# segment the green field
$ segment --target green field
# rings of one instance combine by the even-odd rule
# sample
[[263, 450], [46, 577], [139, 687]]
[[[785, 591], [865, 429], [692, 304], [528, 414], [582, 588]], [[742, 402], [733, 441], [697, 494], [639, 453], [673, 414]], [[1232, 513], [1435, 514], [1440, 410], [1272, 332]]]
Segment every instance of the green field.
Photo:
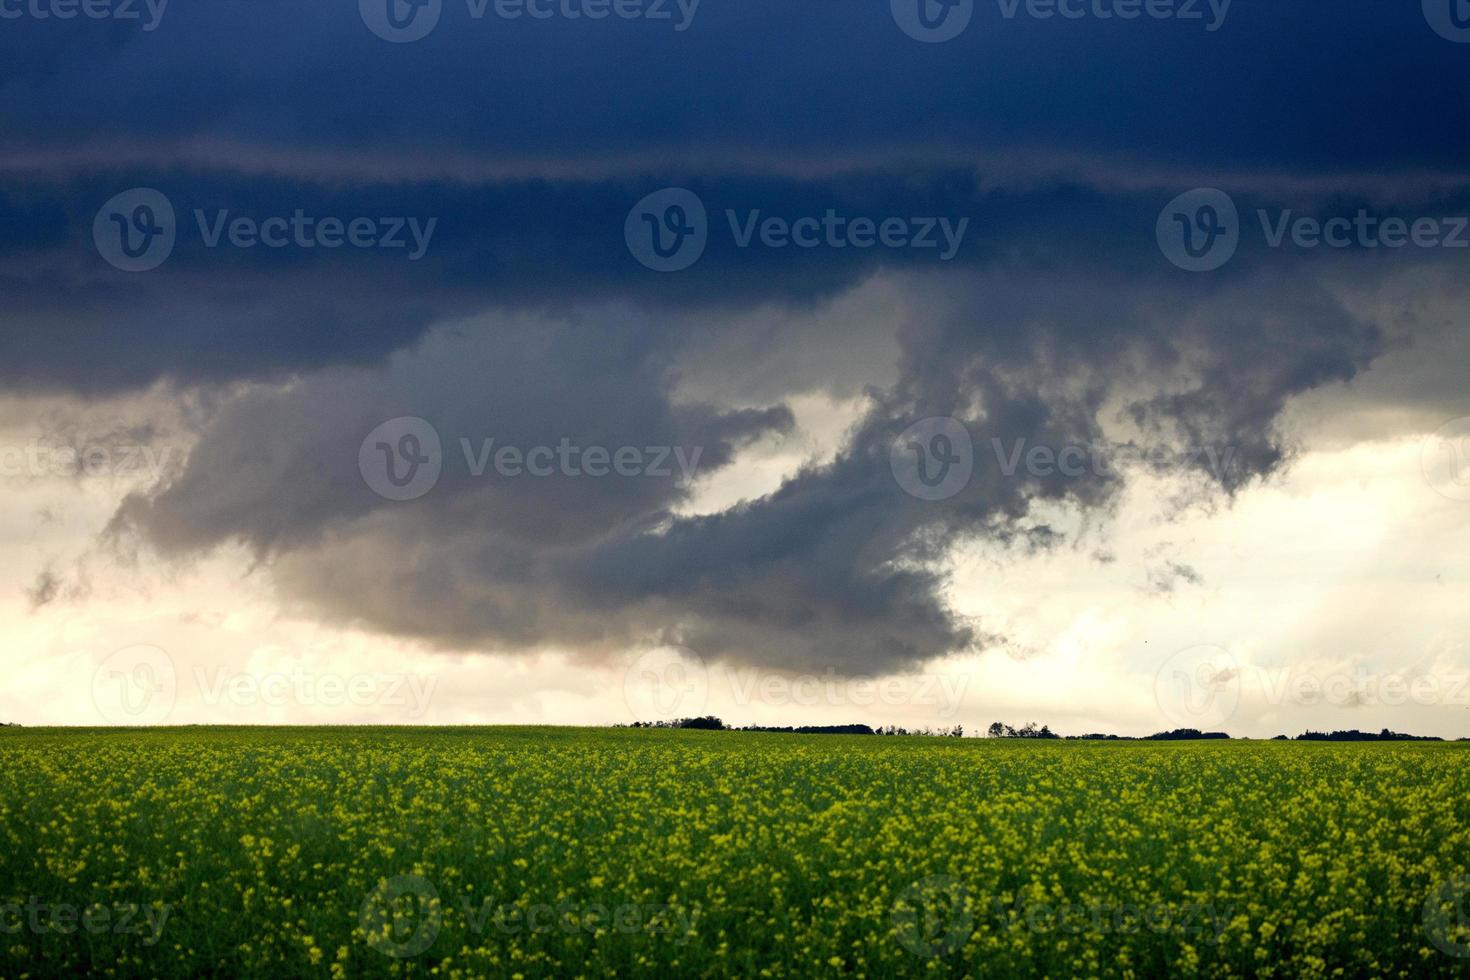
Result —
[[684, 976], [1463, 975], [1470, 973], [1470, 927], [1462, 922], [1470, 876], [1470, 746], [1421, 744], [1181, 743], [1106, 744], [656, 731], [537, 729], [193, 729], [161, 730], [6, 730], [0, 739], [0, 975], [204, 976], [209, 975]]

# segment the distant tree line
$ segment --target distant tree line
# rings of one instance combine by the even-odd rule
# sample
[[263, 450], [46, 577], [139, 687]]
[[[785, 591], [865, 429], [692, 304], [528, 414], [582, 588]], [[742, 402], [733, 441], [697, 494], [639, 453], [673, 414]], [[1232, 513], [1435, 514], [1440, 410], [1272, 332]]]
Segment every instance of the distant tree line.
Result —
[[629, 727], [637, 729], [686, 729], [709, 730], [728, 730], [722, 721], [714, 716], [704, 716], [696, 718], [688, 718], [665, 721], [649, 722], [636, 721], [629, 726], [618, 725], [614, 727]]
[[1441, 742], [1444, 738], [1429, 736], [1418, 736], [1394, 732], [1384, 727], [1379, 733], [1364, 732], [1357, 730], [1336, 731], [1329, 733], [1308, 731], [1292, 739], [1285, 735], [1277, 736], [1274, 740], [1356, 742], [1381, 742], [1404, 741]]
[[988, 737], [995, 738], [1052, 739], [1058, 739], [1061, 737], [1054, 733], [1045, 724], [1039, 728], [1033, 721], [1018, 729], [998, 721], [991, 724], [987, 732]]
[[849, 724], [849, 725], [780, 727], [770, 726], [747, 726], [743, 728], [734, 728], [729, 730], [756, 732], [797, 734], [844, 734], [871, 735], [876, 733], [870, 726], [863, 724]]
[[716, 716], [697, 717], [653, 722], [635, 722], [627, 726], [619, 725], [614, 727], [628, 727], [638, 729], [684, 729], [797, 734], [880, 735], [924, 736], [929, 737], [963, 737], [964, 731], [962, 724], [952, 728], [930, 729], [909, 729], [892, 725], [876, 729], [864, 724], [833, 725], [827, 726], [729, 726]]
[[1061, 736], [1054, 733], [1045, 725], [1038, 727], [1034, 722], [1017, 729], [1000, 721], [990, 725], [987, 731], [988, 737], [995, 738], [1090, 740], [1109, 741], [1149, 741], [1230, 739], [1229, 734], [1217, 732], [1204, 732], [1197, 729], [1177, 729], [1140, 738], [1096, 733], [1077, 736]]
[[[672, 729], [799, 734], [902, 736], [925, 737], [964, 737], [963, 724], [950, 728], [908, 728], [890, 725], [875, 729], [865, 724], [817, 726], [728, 726], [717, 716], [706, 716], [614, 726], [638, 729]], [[1019, 728], [997, 721], [990, 725], [986, 733], [989, 738], [1088, 741], [1162, 741], [1230, 740], [1231, 736], [1222, 732], [1207, 732], [1191, 728], [1183, 728], [1141, 737], [1097, 733], [1063, 736], [1056, 734], [1047, 726], [1030, 722]], [[1308, 731], [1294, 738], [1281, 734], [1272, 740], [1356, 742], [1443, 742], [1444, 738], [1396, 733], [1386, 728], [1377, 733], [1350, 730], [1327, 733]]]
[[1136, 738], [1115, 735], [1093, 734], [1078, 736], [1068, 736], [1068, 740], [1136, 741], [1187, 741], [1210, 740], [1228, 740], [1232, 737], [1222, 732], [1207, 732], [1191, 728], [1183, 728]]
[[956, 725], [951, 728], [941, 728], [933, 729], [926, 727], [922, 729], [910, 729], [899, 726], [890, 725], [877, 729], [876, 734], [890, 736], [952, 737], [964, 737], [964, 730], [963, 725]]

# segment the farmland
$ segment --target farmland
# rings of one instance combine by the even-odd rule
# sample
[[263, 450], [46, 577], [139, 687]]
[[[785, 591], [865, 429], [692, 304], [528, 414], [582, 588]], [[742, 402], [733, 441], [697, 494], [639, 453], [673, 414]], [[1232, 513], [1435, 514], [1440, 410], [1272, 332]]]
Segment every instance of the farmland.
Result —
[[1298, 976], [1463, 976], [1469, 968], [1470, 748], [1454, 745], [1256, 743], [1096, 744], [921, 738], [569, 729], [185, 729], [157, 730], [8, 730], [0, 734], [0, 976], [50, 976], [93, 970], [115, 976], [639, 975], [752, 976]]

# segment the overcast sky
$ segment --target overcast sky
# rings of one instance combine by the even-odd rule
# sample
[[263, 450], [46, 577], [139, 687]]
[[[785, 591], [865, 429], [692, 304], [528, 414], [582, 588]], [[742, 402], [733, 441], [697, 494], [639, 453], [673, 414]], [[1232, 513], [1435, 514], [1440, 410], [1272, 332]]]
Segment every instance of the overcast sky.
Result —
[[49, 0], [0, 0], [0, 584], [0, 719], [30, 724], [373, 722], [601, 724], [715, 712], [733, 723], [1046, 724], [1067, 733], [1200, 727], [1253, 736], [1347, 727], [1470, 737], [1470, 166], [1470, 36], [1449, 0], [1379, 3], [906, 0], [792, 4], [775, 0], [382, 0], [194, 5], [97, 3], [71, 18]]

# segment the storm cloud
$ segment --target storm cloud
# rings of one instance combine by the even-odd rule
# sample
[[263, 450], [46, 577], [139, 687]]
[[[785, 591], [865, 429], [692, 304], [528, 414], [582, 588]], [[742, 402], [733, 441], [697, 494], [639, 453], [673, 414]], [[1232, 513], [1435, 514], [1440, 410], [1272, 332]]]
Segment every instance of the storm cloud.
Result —
[[[971, 30], [945, 45], [918, 44], [896, 27], [887, 4], [705, 3], [682, 32], [654, 21], [477, 20], [449, 1], [433, 34], [405, 45], [381, 41], [351, 6], [170, 7], [157, 29], [20, 20], [0, 36], [0, 319], [0, 382], [19, 395], [97, 399], [154, 390], [201, 403], [183, 464], [120, 502], [106, 540], [181, 561], [242, 545], [274, 584], [284, 609], [456, 650], [612, 652], [670, 642], [731, 662], [871, 675], [1010, 643], [1003, 631], [955, 612], [946, 561], [962, 545], [1047, 549], [1068, 539], [1070, 517], [1105, 521], [1134, 474], [1167, 474], [1182, 504], [1229, 502], [1290, 464], [1294, 449], [1280, 422], [1294, 400], [1356, 382], [1377, 361], [1460, 324], [1387, 322], [1382, 298], [1417, 276], [1448, 296], [1460, 255], [1450, 249], [1273, 244], [1265, 217], [1448, 216], [1470, 213], [1461, 89], [1470, 65], [1409, 3], [1358, 10], [1238, 3], [1217, 31], [1179, 22], [1010, 19], [979, 3]], [[701, 493], [798, 434], [794, 401], [816, 394], [858, 404], [835, 453], [806, 461], [731, 505], [704, 509]], [[92, 240], [99, 207], [133, 187], [159, 190], [176, 214], [176, 242], [159, 267], [135, 273], [111, 265]], [[689, 268], [660, 273], [643, 264], [624, 236], [631, 208], [665, 187], [688, 190], [707, 212], [707, 243]], [[1161, 210], [1195, 187], [1223, 190], [1236, 210], [1234, 256], [1215, 270], [1186, 272], [1158, 241]], [[383, 424], [407, 417], [437, 436], [436, 481], [410, 500], [391, 499], [364, 474], [364, 441]], [[936, 418], [964, 432], [972, 474], [941, 500], [905, 484], [909, 432]], [[626, 450], [651, 472], [525, 471], [533, 449]], [[322, 244], [321, 221], [400, 233], [404, 246]], [[262, 244], [262, 222], [310, 216], [315, 237]], [[1185, 555], [1149, 578], [1159, 592], [1196, 579]], [[792, 230], [803, 221], [826, 236], [806, 246]], [[53, 575], [36, 594], [49, 602], [65, 588]], [[1385, 404], [1423, 396], [1381, 389]]]

